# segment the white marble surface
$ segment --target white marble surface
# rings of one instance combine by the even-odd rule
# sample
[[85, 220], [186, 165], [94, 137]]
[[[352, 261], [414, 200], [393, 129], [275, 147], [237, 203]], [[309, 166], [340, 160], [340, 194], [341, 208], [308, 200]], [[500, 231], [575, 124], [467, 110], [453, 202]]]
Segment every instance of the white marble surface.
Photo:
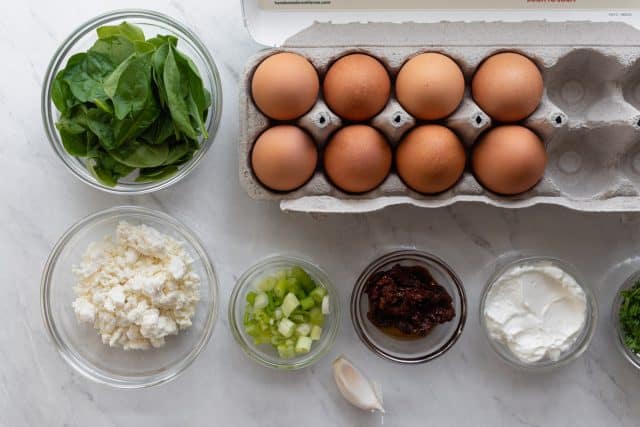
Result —
[[[577, 426], [631, 426], [640, 424], [640, 374], [627, 364], [614, 346], [610, 318], [610, 306], [616, 286], [640, 263], [636, 258], [640, 233], [640, 214], [582, 214], [559, 208], [537, 207], [515, 212], [474, 205], [459, 205], [445, 209], [395, 208], [368, 215], [314, 217], [280, 212], [276, 204], [251, 201], [243, 193], [237, 181], [237, 78], [246, 58], [259, 48], [244, 31], [238, 1], [63, 1], [27, 0], [4, 2], [0, 16], [0, 46], [4, 54], [0, 74], [0, 165], [2, 171], [0, 221], [0, 319], [0, 426], [214, 425], [231, 426], [378, 426], [380, 418], [357, 411], [340, 398], [330, 375], [330, 361], [343, 352], [383, 385], [388, 412], [384, 425]], [[64, 168], [49, 147], [40, 123], [40, 86], [51, 53], [74, 26], [107, 9], [135, 6], [157, 9], [189, 24], [204, 40], [218, 62], [224, 85], [224, 109], [221, 128], [214, 146], [198, 169], [175, 187], [150, 196], [126, 198], [103, 194], [80, 183]], [[94, 384], [77, 375], [58, 356], [44, 329], [40, 314], [39, 285], [41, 268], [52, 246], [64, 230], [83, 215], [118, 204], [137, 204], [164, 210], [190, 226], [202, 237], [221, 279], [222, 314], [210, 342], [195, 364], [174, 382], [147, 390], [121, 391]], [[528, 374], [516, 371], [498, 360], [479, 330], [477, 305], [480, 292], [498, 255], [515, 250], [557, 256], [575, 264], [593, 287], [602, 313], [593, 342], [584, 356], [571, 365], [548, 374]], [[347, 302], [355, 276], [375, 254], [392, 245], [413, 245], [436, 253], [457, 269], [467, 288], [470, 310], [467, 326], [459, 343], [446, 356], [429, 364], [412, 367], [394, 365], [372, 355], [356, 338], [347, 313]], [[275, 372], [258, 366], [245, 357], [233, 340], [225, 318], [226, 304], [236, 277], [254, 261], [272, 252], [300, 253], [322, 265], [340, 287], [344, 310], [341, 332], [331, 354], [312, 368], [296, 373]]]

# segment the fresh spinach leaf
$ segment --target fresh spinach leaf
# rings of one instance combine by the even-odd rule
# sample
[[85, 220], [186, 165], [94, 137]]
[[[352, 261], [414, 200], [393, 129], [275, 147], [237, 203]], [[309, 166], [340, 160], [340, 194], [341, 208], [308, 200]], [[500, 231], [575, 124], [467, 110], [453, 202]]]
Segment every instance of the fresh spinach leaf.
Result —
[[161, 111], [153, 96], [151, 96], [142, 110], [133, 116], [129, 116], [121, 120], [115, 119], [113, 122], [113, 130], [115, 139], [114, 144], [114, 148], [119, 146], [127, 141], [135, 139], [146, 131], [157, 119]]
[[111, 74], [114, 69], [114, 65], [101, 53], [88, 51], [90, 52], [76, 54], [70, 58], [62, 76], [62, 80], [68, 84], [70, 91], [76, 99], [83, 103], [106, 99], [103, 83], [106, 78]]
[[87, 130], [87, 107], [83, 105], [79, 105], [62, 114], [56, 124], [57, 130], [63, 130], [68, 133], [77, 134], [81, 133]]
[[82, 157], [87, 156], [94, 145], [97, 145], [98, 141], [94, 134], [89, 130], [88, 123], [88, 109], [83, 105], [78, 105], [62, 115], [56, 125], [66, 151], [73, 156]]
[[103, 165], [112, 171], [116, 175], [120, 177], [126, 176], [132, 172], [135, 168], [124, 164], [119, 162], [111, 156], [106, 152], [101, 152], [99, 157]]
[[170, 165], [166, 166], [162, 166], [155, 168], [147, 168], [141, 169], [139, 175], [136, 179], [136, 182], [151, 182], [160, 181], [174, 175], [178, 171], [178, 167], [174, 165]]
[[186, 77], [182, 74], [175, 57], [174, 48], [169, 48], [164, 66], [163, 79], [167, 97], [167, 103], [176, 127], [179, 130], [191, 139], [197, 139], [198, 133], [192, 125], [190, 115], [190, 101], [189, 84]]
[[96, 135], [101, 145], [108, 150], [116, 147], [112, 123], [113, 119], [112, 115], [97, 108], [93, 108], [87, 111], [87, 127], [92, 133]]
[[109, 151], [112, 157], [119, 162], [131, 167], [142, 168], [154, 167], [163, 165], [168, 156], [169, 151], [169, 147], [167, 143], [153, 145], [147, 144], [139, 140], [130, 140], [113, 150]]
[[169, 165], [174, 164], [178, 162], [186, 156], [193, 152], [194, 150], [193, 148], [187, 141], [171, 144], [170, 143], [168, 155], [165, 161], [164, 160], [164, 165]]
[[164, 44], [169, 44], [175, 47], [177, 46], [178, 40], [175, 36], [169, 35], [158, 35], [154, 37], [147, 40], [147, 42], [152, 44], [157, 48]]
[[76, 105], [80, 104], [80, 101], [76, 99], [71, 91], [67, 82], [65, 82], [63, 78], [64, 74], [64, 70], [61, 70], [56, 76], [53, 81], [51, 89], [51, 94], [52, 100], [57, 109], [63, 114]]
[[144, 41], [145, 39], [144, 33], [141, 28], [133, 24], [126, 22], [122, 22], [121, 24], [113, 26], [103, 26], [98, 28], [97, 31], [98, 37], [101, 39], [107, 38], [116, 35], [120, 35], [124, 36], [133, 42], [136, 41]]
[[104, 82], [104, 91], [113, 103], [116, 118], [122, 120], [128, 115], [132, 115], [141, 111], [147, 103], [150, 96], [152, 96], [151, 73], [151, 54], [136, 54], [130, 56], [115, 69]]
[[99, 157], [100, 153], [105, 151], [99, 143], [97, 136], [91, 132], [88, 132], [88, 147], [87, 151], [86, 156], [79, 156], [81, 157], [85, 157], [89, 159], [94, 159]]
[[68, 153], [73, 156], [80, 157], [85, 157], [87, 154], [90, 147], [90, 140], [87, 131], [82, 131], [84, 132], [78, 134], [70, 133], [64, 130], [58, 130], [62, 141], [63, 146]]
[[173, 49], [175, 55], [182, 73], [186, 74], [192, 96], [201, 113], [205, 112], [208, 108], [210, 103], [210, 96], [203, 84], [202, 79], [196, 66], [191, 59], [176, 49]]
[[150, 144], [160, 144], [166, 142], [171, 138], [176, 136], [176, 132], [170, 115], [167, 111], [162, 111], [155, 121], [150, 125], [140, 137], [142, 140]]
[[98, 53], [103, 55], [110, 60], [112, 64], [117, 65], [121, 63], [131, 55], [136, 52], [134, 42], [121, 35], [114, 35], [112, 36], [98, 39], [90, 49], [90, 51]]
[[157, 88], [160, 102], [164, 108], [167, 104], [167, 96], [164, 81], [164, 66], [170, 47], [170, 43], [165, 43], [159, 46], [158, 46], [152, 57], [153, 80]]
[[134, 45], [136, 52], [141, 53], [152, 53], [156, 48], [154, 45], [145, 41], [136, 41], [135, 40]]
[[102, 166], [99, 160], [93, 159], [95, 160], [88, 162], [87, 166], [92, 175], [101, 183], [109, 187], [116, 187], [119, 177], [114, 175], [112, 171]]
[[88, 163], [89, 168], [92, 173], [99, 181], [108, 186], [112, 187], [116, 185], [119, 178], [126, 176], [132, 172], [135, 168], [130, 167], [118, 162], [106, 152], [103, 150], [99, 150], [94, 158], [90, 161]]
[[204, 85], [196, 66], [192, 60], [177, 50], [173, 49], [177, 63], [183, 76], [185, 76], [189, 86], [189, 96], [187, 102], [191, 118], [195, 128], [199, 130], [206, 139], [207, 133], [204, 123], [204, 120], [210, 104], [210, 96]]

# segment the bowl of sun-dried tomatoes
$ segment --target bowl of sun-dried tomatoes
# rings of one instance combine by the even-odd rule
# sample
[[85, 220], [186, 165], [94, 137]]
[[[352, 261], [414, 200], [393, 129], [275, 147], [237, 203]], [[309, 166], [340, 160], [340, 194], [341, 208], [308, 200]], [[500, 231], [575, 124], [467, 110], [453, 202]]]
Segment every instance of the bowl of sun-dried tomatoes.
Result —
[[444, 354], [455, 344], [462, 333], [465, 324], [467, 311], [466, 296], [462, 282], [452, 268], [435, 255], [414, 249], [398, 249], [385, 254], [372, 261], [358, 277], [351, 296], [351, 317], [357, 334], [364, 344], [380, 357], [403, 364], [414, 364], [427, 362]]

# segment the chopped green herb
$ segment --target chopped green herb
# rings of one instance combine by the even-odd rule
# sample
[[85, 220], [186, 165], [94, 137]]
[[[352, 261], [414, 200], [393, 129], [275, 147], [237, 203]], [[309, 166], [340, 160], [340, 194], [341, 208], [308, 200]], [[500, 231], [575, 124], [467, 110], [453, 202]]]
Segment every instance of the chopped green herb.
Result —
[[638, 281], [629, 289], [622, 291], [622, 302], [619, 311], [619, 320], [622, 328], [625, 346], [635, 353], [640, 353], [640, 281]]

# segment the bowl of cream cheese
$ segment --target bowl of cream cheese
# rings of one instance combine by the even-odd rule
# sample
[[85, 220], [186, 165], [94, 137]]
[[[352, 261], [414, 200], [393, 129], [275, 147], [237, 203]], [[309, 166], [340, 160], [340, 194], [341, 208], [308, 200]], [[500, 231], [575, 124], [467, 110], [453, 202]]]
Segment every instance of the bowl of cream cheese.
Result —
[[196, 359], [208, 342], [217, 318], [218, 308], [218, 285], [214, 269], [202, 244], [188, 228], [164, 213], [141, 207], [121, 206], [98, 212], [82, 219], [65, 232], [53, 249], [43, 271], [41, 290], [42, 317], [52, 341], [65, 361], [80, 374], [97, 382], [120, 388], [143, 388], [173, 380]]
[[492, 347], [502, 359], [520, 368], [535, 370], [555, 368], [577, 359], [587, 348], [592, 338], [597, 320], [597, 304], [589, 289], [571, 266], [560, 260], [548, 257], [528, 257], [518, 259], [498, 269], [496, 274], [490, 279], [483, 291], [480, 303], [480, 322]]

